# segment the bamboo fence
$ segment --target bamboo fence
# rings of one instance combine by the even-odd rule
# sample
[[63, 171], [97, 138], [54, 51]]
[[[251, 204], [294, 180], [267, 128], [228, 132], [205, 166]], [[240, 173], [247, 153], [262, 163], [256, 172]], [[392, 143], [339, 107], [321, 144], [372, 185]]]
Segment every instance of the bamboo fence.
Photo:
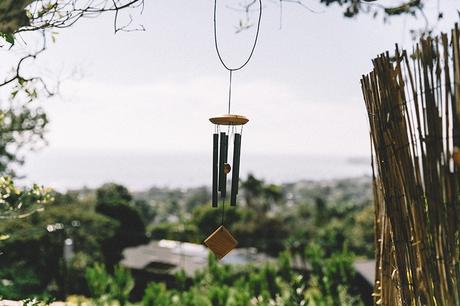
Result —
[[459, 266], [460, 236], [459, 204], [460, 196], [460, 112], [460, 63], [459, 32], [457, 24], [450, 34], [424, 38], [409, 52], [396, 48], [394, 55], [382, 54], [373, 60], [373, 71], [362, 77], [361, 84], [370, 124], [375, 208], [376, 278], [374, 292], [374, 302], [378, 305], [444, 305], [449, 306], [460, 305], [460, 270]]

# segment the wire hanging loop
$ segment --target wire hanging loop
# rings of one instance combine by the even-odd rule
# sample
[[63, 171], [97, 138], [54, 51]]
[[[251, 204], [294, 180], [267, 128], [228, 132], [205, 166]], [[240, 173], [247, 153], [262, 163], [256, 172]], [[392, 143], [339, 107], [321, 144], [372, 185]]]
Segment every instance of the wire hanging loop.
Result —
[[229, 70], [229, 83], [228, 100], [228, 114], [231, 114], [231, 105], [232, 89], [232, 78], [233, 70]]
[[261, 21], [263, 7], [262, 9], [262, 0], [258, 0], [259, 4], [259, 13], [256, 32], [254, 42], [249, 55], [245, 62], [241, 65], [233, 68], [231, 68], [226, 64], [221, 55], [219, 49], [217, 35], [217, 25], [216, 21], [217, 9], [217, 0], [214, 0], [214, 36], [215, 48], [220, 61], [225, 68], [226, 69], [231, 72], [236, 71], [237, 71], [243, 68], [248, 64], [252, 57], [257, 44], [258, 38], [259, 36]]
[[221, 63], [225, 69], [229, 71], [229, 82], [228, 105], [228, 114], [232, 113], [231, 112], [231, 107], [232, 85], [232, 73], [239, 70], [243, 68], [248, 64], [252, 57], [257, 44], [258, 39], [260, 30], [261, 19], [262, 15], [262, 0], [258, 0], [259, 4], [259, 13], [256, 32], [254, 42], [249, 55], [245, 62], [241, 65], [234, 68], [227, 66], [220, 53], [218, 44], [217, 33], [217, 24], [216, 20], [217, 10], [217, 0], [214, 0], [214, 23], [213, 21], [214, 29], [214, 39], [216, 52]]

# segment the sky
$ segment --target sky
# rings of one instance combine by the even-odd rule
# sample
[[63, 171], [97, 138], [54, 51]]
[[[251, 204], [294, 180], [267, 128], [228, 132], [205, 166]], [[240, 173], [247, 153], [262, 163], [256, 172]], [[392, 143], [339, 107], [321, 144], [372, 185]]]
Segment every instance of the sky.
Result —
[[[58, 32], [57, 39], [30, 69], [36, 70], [52, 79], [60, 78], [60, 95], [42, 103], [51, 118], [46, 138], [49, 146], [32, 156], [33, 164], [26, 165], [25, 172], [33, 176], [33, 165], [50, 156], [97, 152], [111, 152], [119, 154], [194, 154], [211, 152], [213, 126], [207, 118], [227, 112], [228, 74], [219, 61], [214, 48], [212, 16], [213, 0], [169, 0], [165, 1], [146, 1], [143, 14], [133, 10], [134, 24], [144, 25], [146, 31], [113, 34], [113, 14], [82, 20], [72, 27]], [[342, 16], [342, 9], [336, 7], [326, 8], [312, 1], [307, 4], [319, 13], [313, 13], [294, 4], [284, 3], [282, 15], [276, 2], [265, 1], [258, 44], [252, 59], [244, 69], [233, 74], [232, 112], [247, 116], [251, 121], [244, 127], [243, 154], [285, 156], [331, 156], [366, 157], [370, 155], [367, 119], [359, 82], [361, 75], [372, 70], [371, 59], [381, 52], [393, 49], [395, 43], [408, 47], [413, 45], [408, 30], [424, 23], [409, 17], [398, 17], [385, 24], [381, 19], [364, 15], [349, 20]], [[237, 65], [246, 59], [252, 44], [255, 27], [235, 35], [235, 26], [244, 15], [229, 8], [237, 6], [239, 1], [221, 0], [218, 7], [218, 27], [220, 48], [225, 60], [231, 65]], [[455, 9], [457, 0], [444, 0], [441, 7], [447, 14], [440, 28], [448, 29], [458, 17]], [[436, 1], [429, 1], [429, 18], [433, 15]], [[254, 11], [250, 16], [252, 21], [256, 21], [257, 15]]]

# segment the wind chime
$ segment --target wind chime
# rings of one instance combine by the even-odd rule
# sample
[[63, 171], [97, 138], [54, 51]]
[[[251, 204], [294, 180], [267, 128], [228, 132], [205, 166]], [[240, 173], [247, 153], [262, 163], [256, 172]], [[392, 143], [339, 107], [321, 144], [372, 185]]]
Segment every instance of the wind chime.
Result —
[[[232, 68], [226, 65], [220, 53], [218, 45], [216, 23], [217, 0], [214, 0], [214, 41], [217, 54], [220, 61], [229, 74], [228, 109], [228, 113], [224, 115], [213, 117], [209, 119], [214, 125], [213, 144], [212, 173], [212, 207], [217, 208], [219, 203], [222, 202], [222, 217], [221, 224], [204, 242], [211, 251], [216, 255], [218, 259], [221, 259], [237, 246], [238, 242], [224, 226], [225, 210], [225, 205], [227, 198], [227, 175], [231, 174], [230, 201], [230, 206], [236, 206], [239, 182], [239, 178], [241, 147], [241, 143], [243, 126], [250, 120], [242, 115], [231, 114], [232, 80], [233, 72], [240, 70], [246, 66], [252, 57], [257, 43], [260, 27], [262, 12], [262, 0], [259, 0], [259, 14], [255, 38], [251, 51], [247, 59], [241, 66]], [[233, 141], [233, 149], [232, 166], [230, 166], [228, 152]]]

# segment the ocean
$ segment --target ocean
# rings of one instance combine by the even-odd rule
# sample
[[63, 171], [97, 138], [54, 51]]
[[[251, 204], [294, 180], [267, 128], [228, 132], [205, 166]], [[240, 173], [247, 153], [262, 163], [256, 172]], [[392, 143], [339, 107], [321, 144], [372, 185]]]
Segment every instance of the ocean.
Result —
[[[94, 188], [108, 182], [114, 182], [122, 184], [134, 191], [141, 191], [153, 186], [160, 187], [183, 188], [202, 186], [209, 186], [211, 182], [211, 155], [207, 153], [152, 153], [88, 152], [83, 153], [66, 151], [52, 153], [44, 151], [31, 154], [26, 160], [25, 166], [20, 167], [18, 173], [26, 177], [18, 182], [25, 185], [34, 182], [54, 188], [60, 191], [85, 187]], [[243, 154], [241, 160], [240, 178], [244, 178], [250, 173], [270, 183], [288, 183], [303, 180], [323, 180], [371, 175], [370, 159], [365, 157], [326, 156]]]

